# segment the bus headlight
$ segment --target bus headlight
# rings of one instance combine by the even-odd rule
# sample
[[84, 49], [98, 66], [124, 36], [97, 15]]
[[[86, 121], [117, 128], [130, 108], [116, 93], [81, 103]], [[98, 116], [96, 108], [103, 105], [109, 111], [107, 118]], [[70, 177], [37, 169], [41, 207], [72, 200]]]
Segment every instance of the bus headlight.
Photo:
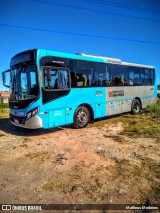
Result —
[[32, 117], [32, 113], [30, 112], [28, 112], [27, 115], [27, 119], [31, 118]]
[[35, 115], [36, 115], [39, 110], [39, 106], [35, 108], [27, 113], [27, 120]]

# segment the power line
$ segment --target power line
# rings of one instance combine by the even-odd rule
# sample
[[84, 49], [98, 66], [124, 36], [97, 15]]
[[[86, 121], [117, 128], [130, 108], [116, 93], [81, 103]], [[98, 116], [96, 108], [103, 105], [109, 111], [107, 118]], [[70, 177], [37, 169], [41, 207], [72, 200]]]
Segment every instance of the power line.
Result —
[[156, 10], [147, 9], [147, 8], [138, 7], [130, 5], [118, 3], [114, 2], [106, 1], [101, 0], [103, 1], [95, 0], [83, 0], [83, 1], [96, 3], [100, 4], [113, 6], [118, 7], [129, 9], [134, 10], [146, 12], [157, 14], [160, 14], [160, 11]]
[[108, 11], [104, 11], [95, 9], [91, 9], [78, 6], [73, 6], [59, 3], [55, 3], [43, 0], [26, 0], [29, 1], [34, 2], [47, 4], [56, 6], [69, 8], [73, 9], [82, 10], [90, 12], [100, 13], [103, 14], [107, 14], [119, 16], [130, 18], [134, 18], [139, 20], [142, 19], [149, 21], [160, 22], [160, 20], [156, 19], [148, 18], [146, 18], [139, 16], [128, 15], [119, 13], [112, 12]]
[[160, 43], [160, 41], [155, 42], [155, 41], [140, 40], [124, 38], [116, 37], [101, 35], [89, 34], [77, 33], [66, 31], [62, 31], [46, 29], [41, 28], [29, 27], [17, 25], [5, 24], [0, 23], [0, 26], [5, 27], [15, 28], [22, 29], [37, 31], [41, 31], [50, 33], [65, 34], [75, 36], [87, 37], [92, 38], [106, 39], [117, 40], [125, 41], [134, 42], [144, 43], [155, 44], [159, 45]]

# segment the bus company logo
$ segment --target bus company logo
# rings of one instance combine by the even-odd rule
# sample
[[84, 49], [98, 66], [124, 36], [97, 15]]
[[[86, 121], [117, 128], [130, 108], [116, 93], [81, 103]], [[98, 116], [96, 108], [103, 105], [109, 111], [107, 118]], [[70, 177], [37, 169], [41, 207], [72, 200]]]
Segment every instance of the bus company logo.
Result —
[[108, 93], [109, 97], [113, 97], [124, 96], [124, 90], [120, 90], [114, 91], [110, 89]]
[[109, 97], [113, 97], [113, 93], [111, 89], [110, 89], [108, 93], [109, 95]]

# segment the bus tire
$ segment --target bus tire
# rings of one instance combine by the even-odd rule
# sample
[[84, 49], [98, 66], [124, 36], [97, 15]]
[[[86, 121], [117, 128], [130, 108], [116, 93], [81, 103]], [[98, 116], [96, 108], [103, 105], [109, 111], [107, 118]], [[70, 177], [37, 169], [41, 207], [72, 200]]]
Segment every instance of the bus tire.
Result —
[[135, 99], [132, 101], [131, 109], [131, 113], [134, 115], [139, 113], [141, 109], [141, 104], [139, 100]]
[[74, 123], [72, 124], [74, 128], [83, 128], [87, 126], [90, 121], [90, 112], [87, 107], [83, 106], [79, 106], [76, 110], [74, 116]]

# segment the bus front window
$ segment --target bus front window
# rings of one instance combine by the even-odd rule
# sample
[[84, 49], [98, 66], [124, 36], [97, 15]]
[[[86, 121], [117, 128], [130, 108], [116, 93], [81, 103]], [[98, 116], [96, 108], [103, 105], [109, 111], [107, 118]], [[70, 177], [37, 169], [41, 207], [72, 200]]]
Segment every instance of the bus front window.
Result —
[[37, 75], [37, 70], [35, 65], [31, 65], [29, 66], [25, 66], [16, 68], [11, 70], [11, 87], [10, 96], [10, 100], [23, 100], [32, 99], [36, 98], [39, 94], [39, 89]]

